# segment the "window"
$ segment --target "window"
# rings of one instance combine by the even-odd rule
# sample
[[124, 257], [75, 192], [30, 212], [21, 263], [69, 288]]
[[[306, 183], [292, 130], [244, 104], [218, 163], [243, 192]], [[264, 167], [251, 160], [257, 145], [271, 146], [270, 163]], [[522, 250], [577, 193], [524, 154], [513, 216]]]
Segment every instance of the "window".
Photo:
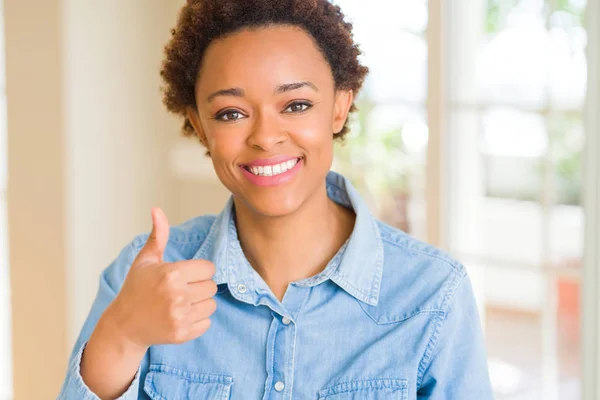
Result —
[[[442, 68], [447, 92], [446, 115], [429, 115], [444, 121], [448, 156], [448, 250], [467, 267], [476, 293], [486, 335], [492, 383], [497, 399], [580, 398], [580, 330], [579, 307], [584, 214], [581, 205], [582, 152], [585, 141], [583, 122], [587, 62], [586, 57], [585, 0], [454, 0], [450, 2], [415, 0], [367, 2], [356, 0], [336, 0], [355, 25], [355, 37], [364, 52], [363, 62], [372, 70], [357, 103], [359, 110], [345, 144], [337, 147], [334, 168], [348, 176], [365, 196], [379, 218], [421, 239], [426, 239], [425, 209], [426, 156], [429, 140], [428, 113], [441, 111], [427, 109], [428, 71]], [[440, 45], [445, 64], [428, 66], [428, 54]], [[441, 44], [427, 43], [427, 28], [445, 33]], [[441, 21], [427, 19], [431, 8], [444, 8]]]
[[424, 201], [425, 158], [428, 138], [427, 116], [425, 103], [427, 87], [427, 44], [425, 36], [428, 21], [427, 2], [423, 0], [387, 0], [377, 2], [377, 6], [361, 0], [335, 0], [353, 24], [355, 39], [360, 45], [363, 53], [362, 62], [371, 69], [356, 103], [359, 110], [353, 118], [350, 132], [342, 145], [337, 145], [333, 169], [344, 173], [357, 187], [366, 198], [374, 213], [381, 219], [420, 238], [425, 238]]
[[[475, 64], [475, 74], [461, 77], [452, 89], [451, 106], [452, 135], [464, 134], [477, 141], [474, 151], [461, 155], [476, 159], [481, 172], [479, 181], [464, 182], [471, 189], [468, 201], [470, 218], [454, 220], [451, 232], [466, 229], [460, 224], [467, 224], [473, 240], [459, 240], [452, 249], [477, 279], [484, 310], [490, 371], [497, 399], [580, 398], [580, 330], [579, 309], [581, 261], [583, 250], [583, 211], [580, 206], [581, 196], [582, 151], [584, 144], [583, 113], [586, 83], [586, 31], [584, 27], [585, 1], [567, 0], [489, 0], [484, 2], [482, 22], [474, 15], [462, 22], [468, 26], [456, 31], [457, 48], [464, 57], [462, 61]], [[482, 28], [476, 42], [460, 36], [477, 27]]]

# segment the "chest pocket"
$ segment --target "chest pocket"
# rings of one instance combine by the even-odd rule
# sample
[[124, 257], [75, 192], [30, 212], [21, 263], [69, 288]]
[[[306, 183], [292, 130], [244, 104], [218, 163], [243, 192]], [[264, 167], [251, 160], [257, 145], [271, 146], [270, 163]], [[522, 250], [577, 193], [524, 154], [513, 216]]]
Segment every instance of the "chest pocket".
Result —
[[407, 380], [401, 379], [374, 379], [368, 380], [346, 382], [321, 390], [317, 399], [340, 400], [408, 400], [408, 384]]
[[192, 399], [229, 400], [233, 383], [232, 376], [207, 374], [193, 373], [163, 365], [152, 364], [144, 381], [144, 390], [152, 400], [181, 400]]

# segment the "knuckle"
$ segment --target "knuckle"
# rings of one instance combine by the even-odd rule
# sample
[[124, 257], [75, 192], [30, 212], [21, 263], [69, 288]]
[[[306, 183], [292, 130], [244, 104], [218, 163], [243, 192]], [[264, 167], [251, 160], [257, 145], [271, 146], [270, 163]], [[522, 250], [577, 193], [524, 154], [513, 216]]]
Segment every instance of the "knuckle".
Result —
[[217, 303], [215, 299], [214, 298], [210, 298], [206, 300], [207, 304], [206, 303], [209, 312], [211, 314], [215, 312], [217, 308]]
[[181, 278], [181, 274], [179, 270], [172, 268], [174, 269], [169, 269], [165, 271], [163, 277], [162, 282], [165, 288], [169, 290], [171, 290], [175, 289], [179, 287], [179, 283]]
[[171, 291], [169, 286], [167, 285], [165, 281], [161, 280], [157, 285], [157, 294], [162, 298], [169, 298], [170, 291]]
[[203, 325], [202, 333], [206, 332], [210, 327], [211, 325], [211, 320], [212, 319], [208, 318], [204, 321], [204, 327]]
[[205, 299], [202, 305], [203, 314], [208, 315], [212, 315], [216, 310], [217, 312], [217, 302], [214, 298]]
[[218, 292], [218, 288], [217, 284], [213, 281], [209, 281], [212, 283], [209, 285], [210, 291], [210, 297], [214, 297], [217, 293]]
[[171, 284], [175, 284], [178, 283], [181, 277], [181, 274], [178, 268], [169, 268], [166, 273], [165, 280]]
[[170, 302], [170, 304], [168, 304], [168, 313], [170, 321], [174, 324], [179, 324], [183, 317], [181, 312], [180, 310], [180, 306], [174, 302]]
[[175, 294], [169, 298], [169, 309], [172, 314], [176, 313], [179, 309], [184, 303], [185, 301], [185, 297], [181, 294]]
[[206, 260], [205, 265], [204, 267], [208, 273], [209, 271], [211, 275], [214, 276], [215, 272], [216, 274], [216, 269], [215, 265], [211, 262]]
[[180, 344], [186, 342], [188, 333], [186, 329], [182, 328], [178, 328], [173, 331], [171, 336], [171, 340], [173, 343]]

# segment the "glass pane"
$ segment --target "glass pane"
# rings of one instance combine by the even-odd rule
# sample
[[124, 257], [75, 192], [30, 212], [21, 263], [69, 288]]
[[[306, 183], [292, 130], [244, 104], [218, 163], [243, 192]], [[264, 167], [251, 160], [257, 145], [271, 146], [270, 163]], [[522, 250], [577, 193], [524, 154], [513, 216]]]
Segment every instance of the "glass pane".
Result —
[[567, 273], [574, 270], [578, 273], [582, 266], [582, 260], [584, 237], [584, 211], [581, 206], [582, 196], [583, 152], [585, 138], [581, 111], [574, 112], [552, 112], [548, 117], [551, 166], [552, 170], [549, 191], [553, 206], [550, 212], [548, 245], [549, 251], [548, 261], [552, 266], [562, 269]]
[[425, 31], [427, 24], [427, 0], [381, 0], [375, 4], [361, 0], [334, 0], [353, 24], [355, 40], [359, 43], [362, 53], [362, 60], [371, 70], [365, 82], [363, 90], [374, 101], [380, 102], [401, 101], [421, 104], [425, 102], [427, 86], [427, 44], [425, 38]]
[[488, 0], [487, 27], [488, 31], [478, 58], [478, 85], [481, 98], [484, 102], [516, 103], [528, 107], [540, 108], [544, 106], [546, 99], [545, 83], [547, 82], [547, 51], [549, 44], [545, 27], [544, 10], [544, 2], [536, 0], [522, 1]]
[[428, 135], [424, 109], [391, 104], [374, 104], [364, 97], [357, 102], [359, 110], [353, 120], [351, 132], [346, 138], [344, 142], [336, 147], [333, 169], [344, 173], [363, 194], [377, 217], [394, 226], [418, 236], [425, 236], [424, 203], [423, 197], [424, 189], [424, 168]]
[[555, 183], [553, 195], [554, 203], [558, 204], [576, 206], [581, 205], [581, 187], [583, 160], [583, 150], [585, 138], [584, 132], [582, 111], [576, 111], [574, 112], [553, 112], [548, 116], [549, 135], [549, 139], [551, 151], [550, 155], [553, 165], [554, 174], [553, 179]]
[[[503, 305], [490, 302], [486, 305], [486, 328], [490, 374], [497, 399], [515, 400], [544, 399], [576, 399], [581, 397], [581, 378], [579, 332], [579, 284], [566, 278], [549, 277], [537, 272], [526, 274], [521, 273], [519, 278], [538, 283], [527, 297], [521, 292], [519, 304], [509, 308]], [[543, 301], [543, 308], [536, 304]], [[506, 274], [499, 270], [500, 276]]]
[[486, 195], [490, 197], [539, 201], [542, 183], [542, 161], [548, 150], [548, 138], [545, 118], [541, 115], [518, 110], [497, 107], [487, 110], [483, 115], [483, 127], [482, 150], [484, 157], [486, 172], [485, 180], [486, 184]]
[[[583, 253], [584, 211], [581, 206], [582, 153], [585, 141], [582, 117], [586, 83], [586, 66], [585, 49], [587, 37], [583, 24], [586, 1], [579, 0], [480, 0], [486, 3], [485, 21], [461, 20], [456, 39], [458, 51], [452, 55], [462, 63], [475, 63], [477, 72], [474, 77], [460, 75], [452, 96], [452, 137], [460, 143], [459, 148], [472, 148], [470, 153], [461, 152], [451, 160], [462, 173], [457, 176], [460, 188], [470, 188], [469, 196], [460, 195], [467, 206], [456, 206], [459, 211], [451, 226], [451, 237], [459, 236], [454, 249], [468, 268], [484, 320], [491, 378], [497, 399], [523, 400], [542, 399], [576, 399], [581, 397], [580, 289], [581, 261]], [[484, 27], [479, 40], [460, 36], [465, 24]], [[481, 175], [465, 174], [465, 160], [477, 160]], [[465, 132], [475, 132], [468, 140], [478, 142], [476, 147], [465, 143]], [[473, 92], [477, 93], [473, 103], [460, 102]]]
[[530, 108], [541, 109], [551, 105], [556, 109], [577, 109], [583, 106], [586, 83], [586, 63], [585, 48], [587, 37], [583, 24], [583, 15], [585, 8], [585, 1], [558, 1], [524, 0], [518, 1], [502, 0], [490, 0], [488, 4], [487, 23], [487, 32], [478, 59], [478, 82], [480, 97], [484, 103], [510, 103]]
[[[523, 308], [514, 308], [498, 307], [492, 304], [486, 306], [486, 325], [489, 366], [497, 400], [560, 399], [576, 399], [581, 397], [580, 377], [579, 314], [579, 284], [563, 278], [550, 278], [548, 284], [553, 293], [538, 293], [547, 296], [555, 296], [556, 302], [540, 311]], [[544, 279], [543, 275], [537, 275], [540, 280]]]
[[[378, 2], [376, 6], [371, 3], [355, 0], [335, 0], [353, 23], [356, 39], [364, 53], [362, 61], [370, 68], [370, 73], [356, 102], [359, 110], [353, 118], [351, 131], [343, 143], [336, 145], [333, 169], [341, 172], [353, 182], [365, 197], [377, 217], [392, 225], [421, 238], [425, 237], [424, 173], [428, 131], [425, 109], [427, 62], [427, 44], [424, 36], [427, 23], [427, 2], [423, 0], [389, 0]], [[393, 43], [393, 51], [389, 48]]]
[[587, 33], [584, 27], [584, 17], [586, 5], [586, 0], [553, 0], [546, 2], [547, 17], [546, 22], [548, 29], [547, 37], [550, 44], [548, 54], [549, 80], [550, 104], [553, 109], [581, 109], [584, 103], [587, 80], [587, 63], [585, 50], [587, 42]]
[[[345, 15], [353, 19], [355, 23], [355, 34], [361, 43], [365, 37], [371, 36], [367, 33], [372, 29], [389, 30], [397, 29], [418, 34], [423, 34], [427, 26], [428, 20], [427, 0], [378, 0], [375, 7], [373, 3], [368, 3], [362, 0], [333, 0], [333, 2], [341, 7]], [[371, 21], [376, 21], [376, 24], [368, 25]]]

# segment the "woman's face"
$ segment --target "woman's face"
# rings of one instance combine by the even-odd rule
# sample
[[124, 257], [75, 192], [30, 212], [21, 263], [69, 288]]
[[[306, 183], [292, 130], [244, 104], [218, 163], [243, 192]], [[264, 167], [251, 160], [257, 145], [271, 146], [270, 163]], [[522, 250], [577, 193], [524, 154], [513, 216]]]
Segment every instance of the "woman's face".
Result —
[[247, 208], [266, 216], [283, 216], [294, 212], [324, 185], [324, 179], [331, 166], [333, 154], [333, 135], [342, 129], [352, 102], [352, 91], [335, 91], [331, 69], [309, 34], [299, 28], [284, 26], [276, 26], [250, 30], [244, 30], [211, 43], [205, 53], [196, 87], [197, 109], [188, 109], [188, 115], [197, 133], [210, 152], [215, 170], [220, 180]]

